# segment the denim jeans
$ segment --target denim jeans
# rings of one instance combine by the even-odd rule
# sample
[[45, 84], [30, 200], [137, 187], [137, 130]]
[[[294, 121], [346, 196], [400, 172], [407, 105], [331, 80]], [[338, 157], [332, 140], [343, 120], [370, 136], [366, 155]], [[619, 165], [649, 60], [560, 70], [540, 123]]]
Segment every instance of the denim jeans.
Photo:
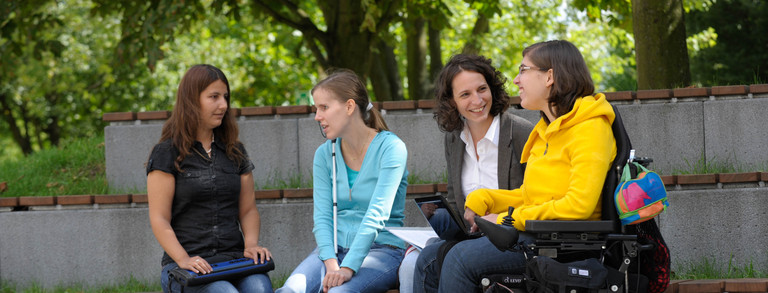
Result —
[[448, 210], [444, 208], [437, 208], [434, 213], [429, 219], [430, 226], [435, 230], [436, 234], [445, 239], [451, 239], [458, 236], [463, 234], [462, 230], [451, 218], [451, 216]]
[[[465, 240], [460, 242], [451, 248], [444, 258], [441, 271], [437, 272], [437, 257], [438, 249], [445, 241], [440, 241], [426, 246], [420, 253], [416, 263], [416, 271], [414, 275], [414, 283], [413, 292], [419, 293], [424, 292], [481, 292], [480, 281], [483, 275], [497, 273], [524, 273], [526, 261], [524, 254], [520, 251], [500, 251], [485, 237], [475, 239]], [[520, 233], [520, 241], [530, 242], [534, 239], [527, 233]]]
[[[374, 244], [365, 258], [360, 268], [351, 279], [340, 286], [331, 288], [328, 292], [383, 292], [396, 287], [398, 269], [405, 250], [384, 245]], [[322, 282], [326, 272], [324, 262], [320, 260], [317, 247], [308, 257], [303, 260], [286, 281], [283, 287], [276, 290], [276, 293], [305, 292], [322, 292]], [[349, 249], [339, 247], [338, 258], [340, 264], [343, 260]]]
[[230, 292], [234, 293], [241, 292], [273, 292], [270, 279], [267, 274], [254, 274], [238, 280], [231, 281], [217, 281], [202, 285], [186, 287], [182, 289], [182, 285], [169, 277], [169, 271], [177, 267], [177, 263], [171, 263], [163, 267], [161, 275], [161, 282], [162, 288], [164, 293], [191, 292], [209, 292], [213, 293], [226, 292]]

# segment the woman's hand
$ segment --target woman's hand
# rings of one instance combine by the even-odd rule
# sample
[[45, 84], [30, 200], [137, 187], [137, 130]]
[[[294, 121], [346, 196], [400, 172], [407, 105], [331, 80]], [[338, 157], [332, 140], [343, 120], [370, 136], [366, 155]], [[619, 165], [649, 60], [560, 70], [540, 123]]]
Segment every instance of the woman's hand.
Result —
[[264, 263], [272, 258], [271, 252], [266, 248], [258, 245], [253, 247], [247, 247], [244, 251], [244, 257], [250, 258], [254, 260], [254, 263], [259, 264]]
[[493, 214], [489, 213], [482, 217], [482, 218], [488, 221], [493, 223], [497, 223], [497, 221], [499, 214]]
[[212, 268], [208, 262], [199, 256], [190, 257], [183, 261], [177, 263], [180, 268], [192, 271], [198, 274], [207, 274], [212, 272]]
[[[470, 233], [473, 233], [478, 231], [479, 229], [476, 224], [474, 219], [477, 215], [475, 212], [468, 208], [466, 208], [464, 214], [464, 218], [469, 222], [471, 226], [470, 229]], [[499, 214], [495, 214], [487, 213], [487, 211], [483, 217], [482, 215], [482, 218], [489, 221], [494, 223], [497, 221], [498, 215]]]
[[420, 206], [422, 212], [426, 217], [427, 219], [431, 218], [434, 214], [436, 209], [437, 209], [437, 205], [433, 203], [425, 203]]
[[464, 218], [470, 225], [470, 232], [473, 232], [477, 230], [476, 224], [475, 223], [474, 218], [477, 214], [475, 212], [468, 208], [465, 208], [464, 214]]
[[323, 292], [328, 292], [329, 289], [333, 287], [339, 286], [346, 282], [350, 280], [354, 274], [353, 270], [346, 267], [341, 267], [340, 269], [333, 271], [327, 271], [323, 281]]

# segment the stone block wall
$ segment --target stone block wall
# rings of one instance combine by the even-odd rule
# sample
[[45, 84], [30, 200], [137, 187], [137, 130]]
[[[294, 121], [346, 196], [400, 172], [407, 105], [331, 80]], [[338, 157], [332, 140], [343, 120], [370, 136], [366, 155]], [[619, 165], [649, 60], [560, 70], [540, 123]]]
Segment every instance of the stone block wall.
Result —
[[[768, 109], [768, 93], [762, 86], [731, 86], [723, 87], [607, 93], [609, 100], [618, 107], [638, 155], [652, 157], [654, 161], [652, 167], [660, 173], [669, 175], [692, 171], [697, 165], [710, 164], [730, 166], [739, 171], [756, 171], [768, 168], [768, 152], [761, 150], [768, 141], [768, 115], [763, 114], [763, 109]], [[285, 107], [260, 107], [237, 109], [240, 137], [257, 168], [254, 172], [256, 186], [265, 188], [293, 180], [311, 182], [312, 159], [316, 148], [325, 141], [314, 119], [313, 108], [306, 106], [289, 106]], [[137, 192], [145, 190], [146, 180], [144, 165], [151, 148], [159, 140], [161, 125], [168, 114], [164, 111], [124, 115], [107, 114], [104, 119], [111, 122], [105, 129], [107, 179], [112, 189], [119, 192]], [[403, 140], [408, 148], [408, 169], [411, 175], [422, 182], [443, 182], [445, 175], [443, 136], [432, 117], [433, 100], [416, 102], [408, 101], [376, 103], [391, 130]], [[534, 123], [539, 119], [539, 112], [520, 109], [514, 104], [509, 111]]]

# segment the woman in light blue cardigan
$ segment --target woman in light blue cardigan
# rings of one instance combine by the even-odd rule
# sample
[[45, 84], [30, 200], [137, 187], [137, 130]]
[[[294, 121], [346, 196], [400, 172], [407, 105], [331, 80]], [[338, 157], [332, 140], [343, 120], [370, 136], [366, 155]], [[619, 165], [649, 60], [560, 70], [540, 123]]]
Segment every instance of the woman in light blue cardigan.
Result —
[[316, 150], [313, 165], [314, 234], [318, 246], [293, 272], [279, 292], [383, 292], [396, 286], [398, 266], [403, 258], [405, 243], [401, 240], [383, 228], [403, 226], [406, 185], [406, 161], [407, 153], [405, 145], [396, 135], [389, 131], [380, 114], [370, 103], [365, 86], [355, 73], [348, 70], [342, 70], [333, 73], [312, 89], [312, 96], [317, 109], [315, 117], [328, 140]]

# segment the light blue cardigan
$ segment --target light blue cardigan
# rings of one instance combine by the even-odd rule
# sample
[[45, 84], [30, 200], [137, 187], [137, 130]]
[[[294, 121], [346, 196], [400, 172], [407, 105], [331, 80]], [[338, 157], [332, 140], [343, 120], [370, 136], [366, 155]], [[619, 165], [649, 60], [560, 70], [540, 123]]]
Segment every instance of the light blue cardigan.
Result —
[[[402, 227], [403, 223], [407, 178], [406, 164], [407, 152], [405, 144], [394, 134], [388, 131], [381, 131], [374, 138], [367, 149], [359, 174], [350, 190], [344, 159], [341, 153], [341, 139], [337, 139], [336, 148], [336, 171], [338, 212], [337, 217], [338, 245], [350, 249], [340, 266], [358, 271], [373, 242], [404, 248], [406, 243], [382, 228], [386, 227]], [[332, 161], [331, 149], [332, 143], [328, 140], [316, 150], [313, 165], [314, 232], [319, 251], [319, 256], [322, 261], [335, 257], [333, 242]]]

